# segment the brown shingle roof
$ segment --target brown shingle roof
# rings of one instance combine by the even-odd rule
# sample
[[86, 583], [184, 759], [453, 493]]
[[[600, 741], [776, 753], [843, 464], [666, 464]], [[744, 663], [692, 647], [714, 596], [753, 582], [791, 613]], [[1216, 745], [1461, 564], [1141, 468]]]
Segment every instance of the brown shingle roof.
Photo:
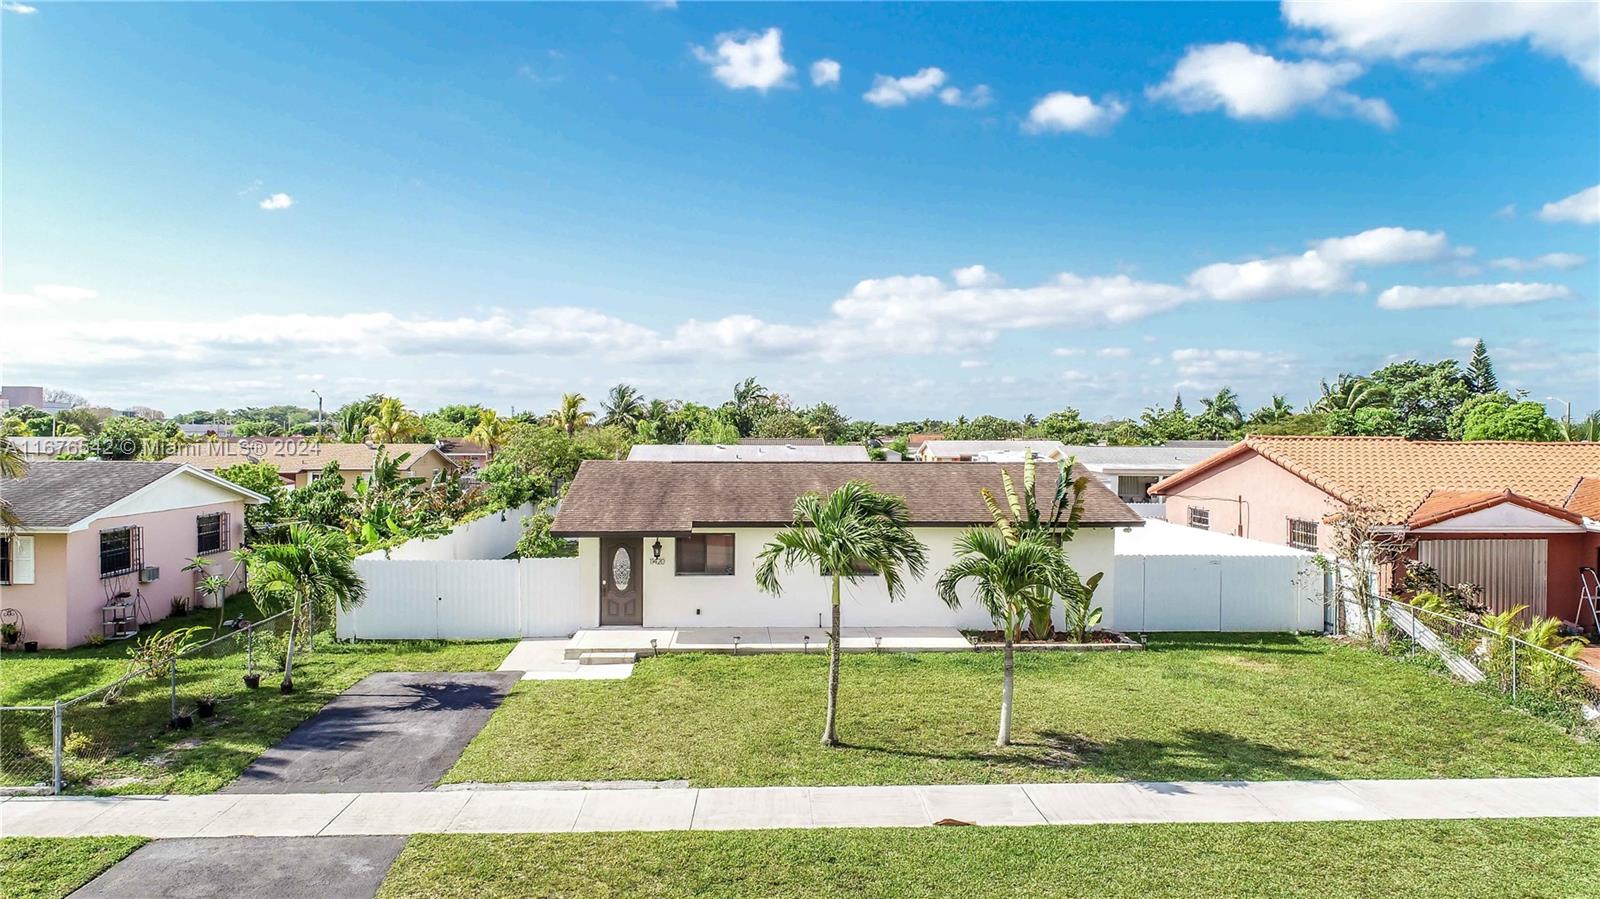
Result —
[[[1001, 491], [1000, 468], [1007, 468], [1020, 483], [1023, 465], [978, 463], [947, 465], [875, 463], [792, 463], [591, 461], [585, 461], [561, 503], [552, 531], [562, 536], [633, 533], [651, 535], [687, 533], [696, 527], [729, 526], [785, 526], [791, 521], [794, 499], [805, 492], [829, 492], [850, 480], [865, 480], [881, 491], [905, 498], [913, 524], [925, 526], [965, 526], [990, 524], [992, 520], [980, 496], [980, 487]], [[1143, 520], [1091, 475], [1085, 495], [1085, 527], [1137, 526]], [[1037, 466], [1038, 492], [1041, 497], [1053, 494], [1056, 467], [1045, 464]]]
[[[292, 438], [251, 438], [239, 441], [200, 442], [182, 448], [162, 461], [188, 463], [206, 471], [239, 464], [262, 462], [274, 464], [282, 475], [291, 475], [303, 471], [318, 471], [331, 461], [337, 461], [342, 471], [371, 471], [379, 447], [360, 443], [317, 442]], [[383, 448], [389, 459], [409, 452], [403, 470], [408, 470], [428, 453], [438, 453], [444, 465], [456, 465], [429, 443], [387, 444]]]
[[1600, 473], [1600, 443], [1478, 442], [1413, 441], [1395, 437], [1251, 436], [1234, 446], [1157, 484], [1150, 492], [1160, 494], [1175, 492], [1181, 485], [1253, 451], [1344, 502], [1361, 502], [1378, 508], [1393, 523], [1405, 522], [1432, 491], [1508, 491], [1550, 506], [1566, 509], [1578, 478]]

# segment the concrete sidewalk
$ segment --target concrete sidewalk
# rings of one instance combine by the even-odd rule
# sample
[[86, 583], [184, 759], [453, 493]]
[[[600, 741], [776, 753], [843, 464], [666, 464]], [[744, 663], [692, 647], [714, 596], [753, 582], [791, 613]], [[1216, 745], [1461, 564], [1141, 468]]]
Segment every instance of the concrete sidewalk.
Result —
[[388, 835], [420, 833], [495, 833], [928, 826], [945, 819], [982, 825], [1298, 821], [1537, 817], [1600, 817], [1600, 777], [1523, 779], [1090, 784], [578, 790], [497, 790], [366, 793], [131, 797], [13, 797], [0, 802], [0, 836], [140, 835], [153, 838]]

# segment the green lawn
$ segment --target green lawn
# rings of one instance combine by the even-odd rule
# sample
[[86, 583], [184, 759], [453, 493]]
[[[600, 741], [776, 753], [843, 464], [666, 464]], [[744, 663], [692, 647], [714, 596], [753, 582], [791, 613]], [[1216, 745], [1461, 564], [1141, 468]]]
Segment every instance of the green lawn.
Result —
[[961, 828], [527, 835], [427, 835], [411, 838], [379, 893], [380, 899], [482, 899], [486, 897], [651, 897], [704, 896], [814, 899], [827, 896], [961, 897], [965, 899], [1092, 896], [1096, 899], [1154, 899], [1158, 897], [1429, 897], [1591, 897], [1600, 894], [1600, 872], [1593, 860], [1600, 847], [1600, 821], [1501, 820], [1497, 821], [1379, 822], [1199, 825], [1110, 825], [1086, 827]]
[[61, 899], [91, 880], [147, 841], [138, 837], [34, 838], [13, 837], [0, 840], [0, 895], [10, 899]]
[[1600, 749], [1506, 704], [1495, 696], [1448, 681], [1425, 667], [1311, 637], [1198, 635], [1156, 639], [1141, 653], [1020, 653], [1013, 746], [1001, 751], [993, 746], [1000, 686], [1000, 656], [994, 653], [849, 655], [843, 662], [839, 749], [818, 746], [827, 662], [822, 654], [753, 656], [671, 655], [642, 662], [627, 681], [521, 682], [446, 778], [450, 781], [643, 780], [687, 779], [696, 785], [795, 785], [1143, 780], [1288, 779], [1588, 775], [1600, 773]]
[[[190, 731], [168, 730], [168, 680], [133, 680], [112, 706], [93, 700], [69, 708], [65, 715], [65, 775], [73, 792], [124, 793], [206, 793], [226, 785], [251, 761], [335, 696], [368, 674], [387, 671], [470, 671], [494, 669], [510, 650], [511, 642], [465, 643], [426, 641], [343, 645], [321, 640], [313, 653], [296, 655], [295, 693], [285, 696], [276, 690], [281, 675], [265, 670], [260, 689], [251, 691], [243, 685], [244, 654], [238, 651], [179, 661], [179, 706], [192, 711], [196, 698], [211, 693], [219, 698], [217, 717], [198, 720]], [[0, 658], [0, 704], [46, 704], [116, 680], [127, 668], [128, 643], [118, 643], [99, 647], [31, 654], [9, 653]], [[5, 749], [0, 754], [0, 781], [13, 784], [49, 779], [49, 714], [8, 713], [3, 722]], [[209, 625], [213, 619], [202, 611], [183, 623]], [[257, 656], [258, 669], [269, 663]]]

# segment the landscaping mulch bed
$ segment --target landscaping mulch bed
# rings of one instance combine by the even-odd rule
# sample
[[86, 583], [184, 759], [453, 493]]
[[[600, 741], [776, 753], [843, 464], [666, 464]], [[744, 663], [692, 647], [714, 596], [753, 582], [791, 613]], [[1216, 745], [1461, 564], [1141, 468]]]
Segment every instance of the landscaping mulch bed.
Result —
[[[1142, 650], [1144, 645], [1119, 632], [1098, 630], [1087, 633], [1084, 642], [1074, 641], [1070, 634], [1058, 631], [1045, 640], [1028, 639], [1013, 642], [1013, 649], [1021, 651], [1111, 651]], [[965, 632], [977, 650], [983, 651], [1004, 649], [1003, 633], [997, 630]]]

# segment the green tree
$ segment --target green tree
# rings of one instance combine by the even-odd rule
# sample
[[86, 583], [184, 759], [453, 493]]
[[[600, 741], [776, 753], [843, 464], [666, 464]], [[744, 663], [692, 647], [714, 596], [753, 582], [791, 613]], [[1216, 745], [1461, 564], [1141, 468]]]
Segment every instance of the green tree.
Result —
[[355, 570], [351, 549], [343, 533], [292, 525], [284, 543], [262, 544], [251, 549], [246, 561], [253, 596], [265, 603], [268, 610], [288, 608], [290, 621], [283, 682], [283, 692], [293, 691], [292, 668], [297, 631], [304, 629], [308, 644], [314, 641], [317, 620], [330, 620], [334, 608], [350, 611], [365, 599], [365, 585]]
[[643, 398], [633, 386], [623, 383], [619, 383], [610, 389], [607, 398], [601, 405], [604, 416], [601, 420], [601, 424], [618, 426], [631, 430], [635, 429], [640, 421], [646, 417], [647, 408]]
[[219, 477], [266, 497], [267, 503], [245, 507], [245, 526], [247, 535], [251, 541], [263, 538], [275, 529], [285, 514], [285, 499], [287, 491], [276, 466], [270, 463], [240, 463], [235, 465], [218, 468], [213, 472]]
[[1182, 409], [1180, 396], [1176, 405], [1170, 411], [1160, 406], [1148, 407], [1143, 411], [1134, 436], [1137, 443], [1154, 445], [1174, 440], [1187, 440], [1196, 438], [1195, 420]]
[[1332, 386], [1325, 380], [1320, 382], [1321, 396], [1312, 407], [1315, 412], [1329, 413], [1339, 411], [1352, 412], [1360, 409], [1389, 405], [1389, 391], [1386, 386], [1365, 378], [1341, 374]]
[[1329, 413], [1310, 412], [1289, 415], [1275, 420], [1250, 424], [1247, 429], [1250, 433], [1262, 435], [1316, 435], [1328, 433], [1328, 425]]
[[1495, 393], [1499, 390], [1498, 381], [1484, 341], [1480, 338], [1476, 342], [1472, 352], [1465, 376], [1468, 388], [1472, 393], [1482, 395]]
[[790, 410], [781, 410], [761, 417], [757, 422], [752, 436], [771, 439], [784, 438], [806, 438], [814, 435], [812, 427], [801, 414]]
[[594, 422], [595, 412], [583, 409], [587, 399], [580, 393], [565, 393], [562, 397], [558, 405], [548, 416], [549, 423], [562, 429], [570, 439], [578, 430], [589, 427]]
[[1237, 393], [1228, 387], [1222, 387], [1212, 398], [1203, 398], [1202, 403], [1204, 408], [1202, 414], [1212, 416], [1235, 427], [1242, 423], [1243, 418]]
[[945, 438], [955, 440], [998, 440], [1018, 437], [1022, 435], [1023, 429], [1019, 422], [992, 415], [982, 415], [968, 422], [960, 420], [945, 430]]
[[112, 416], [104, 421], [98, 434], [87, 445], [90, 453], [105, 459], [119, 460], [164, 458], [175, 447], [176, 425], [130, 416]]
[[829, 444], [838, 442], [849, 421], [832, 403], [820, 402], [805, 410], [803, 414], [803, 418], [813, 433]]
[[791, 526], [777, 533], [758, 555], [755, 579], [760, 590], [780, 596], [779, 566], [790, 572], [798, 563], [810, 563], [831, 580], [831, 616], [827, 706], [822, 742], [826, 747], [837, 744], [836, 719], [841, 651], [841, 579], [856, 583], [866, 576], [880, 576], [892, 601], [904, 596], [903, 568], [913, 577], [921, 579], [927, 568], [927, 548], [914, 536], [904, 500], [897, 496], [881, 494], [865, 481], [849, 481], [825, 497], [816, 493], [803, 494], [795, 500]]
[[1062, 410], [1047, 414], [1028, 435], [1041, 437], [1070, 445], [1081, 445], [1093, 443], [1098, 437], [1099, 429], [1094, 423], [1084, 420], [1077, 409], [1069, 407]]
[[1561, 426], [1547, 414], [1544, 406], [1535, 402], [1525, 401], [1508, 404], [1498, 403], [1485, 403], [1477, 405], [1464, 417], [1462, 440], [1554, 441], [1562, 439]]
[[353, 501], [347, 490], [337, 461], [329, 461], [307, 485], [287, 492], [283, 502], [285, 520], [309, 526], [342, 530], [351, 514]]
[[1391, 364], [1372, 373], [1372, 380], [1388, 388], [1391, 404], [1399, 418], [1399, 434], [1413, 440], [1442, 440], [1448, 436], [1448, 416], [1471, 395], [1456, 359], [1448, 359], [1433, 363], [1422, 363], [1412, 360]]
[[500, 418], [497, 412], [491, 409], [482, 409], [477, 422], [466, 436], [467, 439], [477, 443], [485, 448], [491, 457], [501, 448], [512, 433], [510, 423]]
[[404, 443], [412, 441], [424, 431], [421, 418], [411, 411], [397, 398], [386, 397], [379, 401], [376, 409], [364, 422], [367, 432], [367, 440], [376, 444]]
[[550, 558], [575, 557], [578, 553], [578, 545], [576, 541], [555, 537], [550, 533], [554, 518], [549, 511], [542, 509], [523, 521], [523, 532], [516, 546], [517, 555], [522, 558]]
[[1041, 602], [1048, 615], [1049, 597], [1062, 588], [1065, 581], [1065, 559], [1060, 549], [1040, 536], [1033, 536], [1011, 542], [999, 528], [979, 528], [965, 531], [956, 542], [956, 560], [939, 576], [935, 592], [954, 610], [963, 603], [957, 588], [968, 580], [975, 583], [974, 597], [985, 609], [1003, 634], [1003, 675], [1000, 720], [996, 745], [1005, 748], [1010, 742], [1014, 689], [1014, 640], [1019, 637], [1023, 621], [1037, 615]]
[[1325, 432], [1330, 435], [1347, 436], [1391, 436], [1399, 434], [1401, 430], [1401, 423], [1394, 409], [1386, 407], [1363, 407], [1352, 411], [1338, 410], [1327, 413], [1326, 417]]
[[[29, 465], [17, 446], [0, 436], [0, 481], [22, 479], [26, 474]], [[4, 489], [0, 489], [0, 528], [13, 528], [21, 523], [6, 497]]]

